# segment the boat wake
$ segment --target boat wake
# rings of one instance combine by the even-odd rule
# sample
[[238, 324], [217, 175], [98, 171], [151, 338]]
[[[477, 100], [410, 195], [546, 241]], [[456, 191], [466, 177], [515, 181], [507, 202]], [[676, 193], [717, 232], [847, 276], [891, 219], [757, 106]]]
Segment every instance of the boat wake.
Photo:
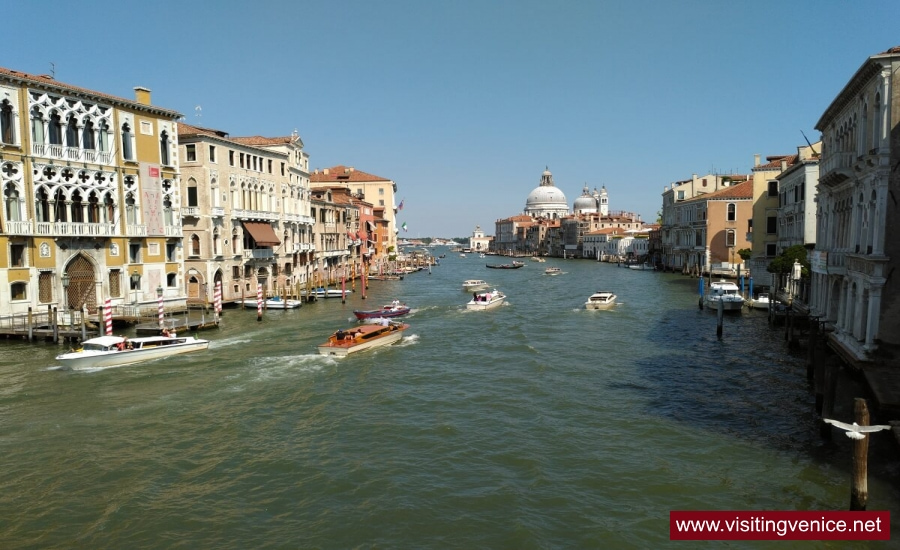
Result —
[[393, 346], [398, 347], [406, 347], [418, 343], [419, 339], [419, 335], [415, 334], [412, 334], [408, 336], [403, 336], [400, 341], [399, 341]]
[[226, 347], [236, 345], [250, 343], [254, 342], [253, 338], [239, 337], [227, 339], [222, 340], [210, 341], [209, 349], [222, 347]]

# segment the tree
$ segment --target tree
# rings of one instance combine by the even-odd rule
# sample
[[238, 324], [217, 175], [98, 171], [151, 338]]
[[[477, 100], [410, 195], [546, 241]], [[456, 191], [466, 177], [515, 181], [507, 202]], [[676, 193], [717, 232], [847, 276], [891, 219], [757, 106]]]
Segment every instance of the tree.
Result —
[[740, 249], [736, 252], [741, 258], [741, 259], [745, 261], [750, 259], [752, 254], [752, 253], [751, 249], [745, 248], [744, 249]]
[[799, 262], [801, 266], [801, 277], [808, 277], [810, 266], [807, 257], [807, 249], [802, 245], [795, 245], [786, 249], [778, 256], [770, 262], [767, 268], [767, 272], [783, 274], [791, 272], [795, 261]]

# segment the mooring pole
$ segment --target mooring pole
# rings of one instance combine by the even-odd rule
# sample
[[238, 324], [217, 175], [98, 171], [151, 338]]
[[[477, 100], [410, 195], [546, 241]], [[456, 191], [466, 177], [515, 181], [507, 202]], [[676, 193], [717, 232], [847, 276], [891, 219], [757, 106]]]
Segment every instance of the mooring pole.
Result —
[[[853, 451], [850, 511], [865, 511], [867, 504], [867, 473], [868, 433], [862, 439], [854, 440]], [[855, 422], [861, 426], [869, 426], [869, 413], [865, 398], [855, 398], [854, 405]]]
[[717, 338], [721, 339], [723, 334], [724, 308], [724, 302], [720, 299], [717, 304], [717, 327], [716, 332], [717, 334]]

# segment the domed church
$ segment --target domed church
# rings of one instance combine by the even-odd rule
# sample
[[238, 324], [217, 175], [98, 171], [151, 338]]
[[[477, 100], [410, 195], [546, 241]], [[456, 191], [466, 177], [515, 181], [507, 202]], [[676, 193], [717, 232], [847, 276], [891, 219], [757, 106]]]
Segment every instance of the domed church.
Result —
[[575, 200], [573, 209], [575, 214], [585, 214], [598, 213], [602, 216], [607, 216], [609, 212], [608, 207], [608, 194], [604, 185], [599, 192], [596, 188], [591, 194], [586, 184], [581, 196]]
[[554, 186], [551, 172], [546, 168], [542, 175], [540, 185], [532, 191], [527, 198], [524, 213], [534, 218], [540, 218], [557, 219], [568, 215], [569, 211], [567, 200], [563, 192]]

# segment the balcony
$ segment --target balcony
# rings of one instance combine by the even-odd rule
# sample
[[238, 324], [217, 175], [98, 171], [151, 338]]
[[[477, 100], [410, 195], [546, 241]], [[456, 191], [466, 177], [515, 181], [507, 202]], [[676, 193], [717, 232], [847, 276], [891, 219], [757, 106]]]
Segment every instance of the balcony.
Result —
[[268, 260], [274, 258], [274, 253], [272, 248], [261, 248], [259, 249], [245, 249], [243, 252], [243, 258], [246, 260]]
[[32, 235], [34, 231], [32, 221], [7, 221], [5, 229], [7, 234], [12, 235]]
[[181, 225], [165, 225], [165, 237], [173, 237], [182, 238], [183, 234]]
[[182, 207], [181, 212], [183, 217], [200, 217], [200, 208], [195, 206], [189, 206], [187, 207]]
[[146, 225], [142, 224], [128, 224], [126, 227], [126, 236], [133, 237], [147, 237], [147, 229]]
[[279, 219], [279, 213], [275, 212], [253, 210], [237, 209], [233, 209], [232, 214], [233, 217], [241, 220], [253, 220], [276, 221]]
[[211, 214], [210, 212], [211, 217], [224, 217], [224, 213], [225, 213], [224, 207], [212, 207], [211, 210]]
[[98, 237], [104, 237], [115, 236], [115, 224], [107, 223], [58, 222], [37, 222], [35, 235], [46, 236]]
[[69, 161], [108, 165], [112, 164], [113, 158], [113, 154], [108, 151], [102, 151], [65, 146], [60, 144], [32, 144], [32, 155], [39, 157]]

